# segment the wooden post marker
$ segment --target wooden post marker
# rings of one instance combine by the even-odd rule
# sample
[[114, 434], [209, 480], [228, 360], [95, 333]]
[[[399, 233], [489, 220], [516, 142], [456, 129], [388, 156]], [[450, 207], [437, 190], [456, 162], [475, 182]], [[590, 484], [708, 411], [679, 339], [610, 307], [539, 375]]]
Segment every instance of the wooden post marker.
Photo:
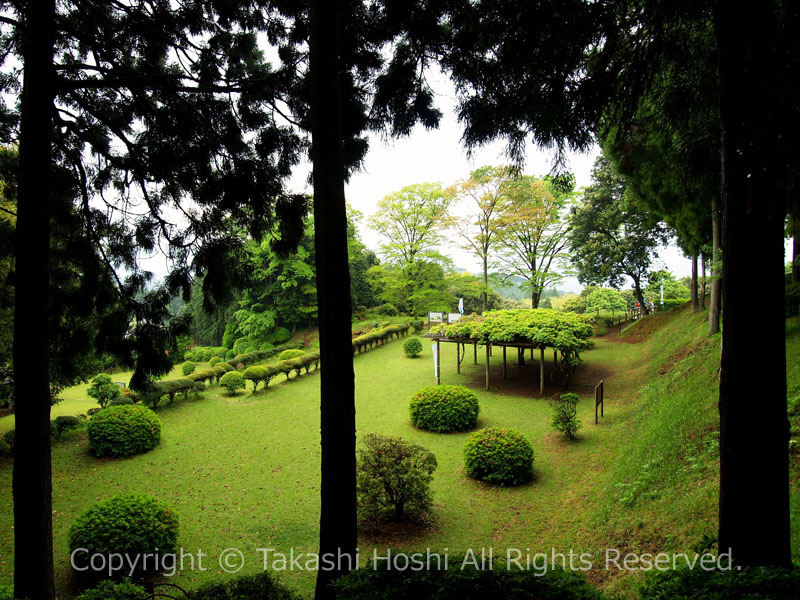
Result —
[[489, 376], [490, 354], [490, 344], [487, 340], [486, 347], [486, 353], [485, 376], [485, 388], [488, 392], [489, 388]]
[[604, 404], [604, 383], [602, 379], [595, 388], [595, 424], [598, 424], [598, 407], [599, 409], [599, 413], [601, 417], [603, 416]]
[[506, 353], [506, 346], [503, 346], [503, 378], [507, 380], [507, 372]]

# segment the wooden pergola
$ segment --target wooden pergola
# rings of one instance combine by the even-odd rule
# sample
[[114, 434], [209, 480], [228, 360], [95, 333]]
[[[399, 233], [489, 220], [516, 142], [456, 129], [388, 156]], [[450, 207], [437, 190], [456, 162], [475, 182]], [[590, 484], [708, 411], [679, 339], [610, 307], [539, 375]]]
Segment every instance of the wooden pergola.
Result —
[[[544, 397], [544, 374], [545, 352], [546, 346], [529, 342], [498, 342], [486, 343], [467, 338], [451, 338], [429, 334], [422, 336], [435, 340], [436, 346], [436, 381], [437, 385], [441, 383], [440, 354], [440, 343], [455, 343], [457, 352], [457, 373], [461, 373], [461, 364], [466, 353], [466, 345], [473, 345], [474, 364], [478, 364], [477, 353], [478, 344], [485, 346], [485, 389], [489, 390], [490, 380], [490, 374], [489, 370], [491, 353], [494, 346], [501, 347], [503, 352], [503, 378], [507, 380], [507, 348], [512, 347], [517, 348], [520, 360], [524, 361], [525, 350], [530, 350], [532, 360], [533, 358], [534, 350], [538, 349], [540, 354], [539, 361], [539, 387], [540, 395]], [[554, 347], [554, 366], [558, 368], [558, 349]]]

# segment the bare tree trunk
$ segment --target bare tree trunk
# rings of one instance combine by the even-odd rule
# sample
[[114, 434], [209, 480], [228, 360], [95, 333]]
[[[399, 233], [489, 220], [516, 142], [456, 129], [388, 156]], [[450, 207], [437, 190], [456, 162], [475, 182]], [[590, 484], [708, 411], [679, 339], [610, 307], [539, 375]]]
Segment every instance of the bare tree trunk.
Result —
[[691, 300], [691, 311], [694, 315], [699, 309], [698, 296], [698, 258], [696, 253], [692, 255], [692, 267], [690, 296]]
[[13, 476], [14, 532], [14, 597], [35, 600], [53, 600], [55, 596], [52, 527], [52, 490], [50, 428], [49, 348], [48, 319], [51, 185], [51, 145], [55, 74], [53, 63], [55, 0], [26, 3], [23, 55], [24, 74], [21, 106], [19, 184], [16, 229], [16, 272], [22, 276], [16, 278], [13, 344], [15, 381], [25, 385], [16, 389], [16, 431]]
[[640, 304], [642, 310], [642, 314], [649, 314], [649, 310], [645, 301], [639, 280], [633, 276], [632, 278], [634, 285], [634, 293], [637, 300]]
[[321, 371], [321, 478], [320, 556], [334, 559], [335, 569], [320, 568], [317, 575], [315, 599], [333, 598], [329, 583], [356, 566], [357, 550], [354, 372], [352, 358], [350, 322], [351, 302], [347, 242], [347, 227], [344, 190], [343, 136], [341, 121], [341, 85], [339, 57], [341, 52], [340, 5], [339, 0], [311, 0], [310, 70], [311, 84], [312, 145], [317, 293], [321, 301], [318, 309], [321, 362], [326, 366]]
[[705, 310], [706, 280], [706, 254], [702, 252], [701, 257], [701, 279], [699, 300], [700, 304], [700, 310]]
[[531, 300], [533, 309], [538, 309], [541, 298], [541, 292], [538, 292], [534, 290], [532, 293]]
[[[486, 253], [483, 258], [483, 280], [484, 286], [488, 286], [488, 256]], [[486, 312], [488, 305], [488, 295], [485, 288], [482, 294], [482, 313]]]
[[709, 324], [708, 335], [713, 335], [719, 332], [720, 328], [721, 295], [722, 291], [722, 274], [719, 269], [721, 257], [721, 247], [722, 221], [717, 198], [715, 196], [711, 198], [712, 206], [712, 245], [711, 290], [709, 304]]
[[[777, 134], [784, 118], [777, 97], [779, 58], [773, 54], [771, 45], [777, 29], [772, 3], [729, 4], [718, 0], [714, 15], [719, 50], [723, 183], [723, 293], [725, 299], [719, 397], [720, 445], [719, 551], [730, 552], [736, 565], [745, 566], [765, 565], [791, 567], [790, 537], [787, 393], [786, 376], [784, 288], [784, 226], [786, 189], [781, 189], [783, 179], [781, 167], [786, 159], [779, 154], [781, 143]], [[769, 309], [754, 320], [751, 316], [752, 273], [759, 273], [763, 297]], [[754, 348], [769, 348], [770, 360], [760, 362], [757, 376], [752, 372]], [[759, 398], [758, 406], [753, 405], [753, 398]]]

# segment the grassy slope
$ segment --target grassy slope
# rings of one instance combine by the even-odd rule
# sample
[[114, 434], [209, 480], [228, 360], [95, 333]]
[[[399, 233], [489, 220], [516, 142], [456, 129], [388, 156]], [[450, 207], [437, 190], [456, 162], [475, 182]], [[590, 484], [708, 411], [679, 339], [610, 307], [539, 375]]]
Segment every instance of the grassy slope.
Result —
[[[479, 426], [513, 426], [527, 435], [534, 445], [537, 480], [531, 485], [501, 490], [465, 478], [460, 451], [468, 434], [437, 435], [414, 430], [408, 421], [407, 402], [413, 391], [432, 383], [430, 344], [425, 341], [423, 358], [404, 358], [399, 342], [380, 347], [356, 358], [358, 432], [392, 433], [425, 444], [435, 452], [439, 465], [433, 485], [436, 519], [432, 526], [412, 534], [389, 529], [380, 537], [361, 536], [361, 557], [370, 557], [373, 548], [460, 550], [493, 546], [497, 555], [511, 547], [534, 552], [569, 549], [598, 552], [608, 546], [634, 549], [685, 550], [714, 528], [717, 486], [714, 435], [716, 416], [714, 389], [718, 338], [705, 341], [703, 316], [680, 312], [656, 316], [635, 325], [625, 339], [646, 341], [631, 344], [611, 336], [597, 340], [571, 386], [585, 398], [578, 410], [584, 426], [578, 444], [567, 444], [550, 431], [550, 407], [537, 394], [535, 361], [524, 369], [511, 364], [509, 380], [502, 381], [499, 350], [492, 359], [492, 391], [483, 392], [483, 365], [473, 365], [470, 349], [459, 376], [455, 371], [455, 347], [443, 343], [442, 378], [444, 383], [465, 383], [478, 391], [482, 407]], [[70, 522], [93, 502], [116, 493], [135, 491], [157, 495], [176, 507], [181, 519], [180, 544], [188, 551], [204, 550], [206, 573], [184, 571], [174, 582], [188, 587], [223, 575], [215, 559], [221, 550], [235, 545], [245, 552], [247, 574], [262, 568], [257, 547], [314, 551], [317, 541], [319, 458], [318, 377], [313, 373], [294, 382], [274, 381], [269, 390], [254, 396], [248, 391], [231, 398], [212, 387], [197, 400], [179, 401], [158, 410], [163, 423], [163, 443], [151, 453], [125, 460], [97, 460], [88, 455], [83, 431], [54, 444], [54, 522], [59, 588], [70, 590], [66, 536]], [[0, 466], [0, 528], [11, 533], [10, 465], [7, 459]], [[55, 414], [75, 414], [92, 406], [81, 387], [69, 390]], [[592, 388], [600, 378], [606, 380], [606, 416], [599, 426], [593, 424]], [[627, 579], [599, 570], [589, 575], [625, 597], [634, 585]], [[287, 572], [281, 577], [304, 594], [313, 590], [313, 572]], [[12, 536], [0, 538], [0, 580], [10, 580]], [[790, 344], [790, 357], [800, 354], [796, 325]], [[800, 378], [796, 360], [789, 377], [797, 388]], [[7, 418], [0, 420], [0, 429], [8, 428]], [[547, 396], [559, 391], [548, 386]]]

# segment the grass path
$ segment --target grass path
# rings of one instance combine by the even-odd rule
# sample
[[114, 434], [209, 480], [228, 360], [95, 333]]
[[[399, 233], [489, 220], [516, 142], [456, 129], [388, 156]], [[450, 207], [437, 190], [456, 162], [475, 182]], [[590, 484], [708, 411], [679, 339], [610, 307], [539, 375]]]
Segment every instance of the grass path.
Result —
[[[468, 433], [439, 435], [415, 430], [408, 419], [408, 400], [415, 391], [434, 382], [430, 343], [424, 342], [424, 355], [416, 360], [403, 357], [401, 343], [390, 343], [355, 358], [358, 433], [375, 432], [397, 435], [430, 447], [439, 462], [433, 485], [436, 518], [430, 527], [412, 533], [395, 529], [361, 537], [361, 557], [370, 557], [374, 548], [425, 549], [454, 552], [492, 546], [496, 556], [505, 554], [507, 548], [545, 552], [555, 550], [596, 551], [607, 540], [591, 509], [604, 501], [611, 463], [630, 434], [630, 418], [639, 389], [654, 374], [656, 354], [651, 345], [626, 343], [607, 337], [586, 353], [570, 388], [581, 394], [579, 443], [564, 442], [551, 430], [548, 400], [538, 397], [538, 366], [535, 360], [522, 369], [511, 363], [508, 380], [502, 380], [501, 353], [492, 357], [492, 390], [483, 391], [483, 364], [473, 365], [470, 351], [456, 374], [454, 345], [442, 344], [442, 382], [466, 384], [477, 391], [482, 406], [478, 426], [507, 426], [522, 431], [534, 445], [536, 481], [525, 486], [505, 490], [479, 483], [465, 477], [461, 452]], [[241, 573], [255, 573], [263, 567], [257, 548], [274, 548], [280, 552], [316, 550], [319, 503], [319, 376], [313, 372], [308, 376], [272, 383], [267, 391], [226, 396], [215, 386], [198, 397], [158, 408], [163, 425], [163, 443], [150, 453], [125, 460], [98, 460], [87, 454], [85, 432], [68, 435], [53, 447], [55, 557], [59, 588], [65, 597], [73, 592], [66, 538], [70, 523], [92, 503], [118, 493], [139, 492], [156, 495], [174, 506], [180, 516], [180, 545], [189, 553], [201, 549], [207, 555], [202, 572], [185, 569], [172, 580], [185, 587], [225, 576], [215, 559], [224, 548], [241, 548], [247, 564]], [[11, 464], [7, 458], [0, 463], [0, 527], [8, 533], [0, 540], [0, 581], [11, 581], [12, 567]], [[54, 414], [75, 414], [95, 405], [85, 397], [85, 385], [66, 391], [67, 400], [54, 408]], [[313, 590], [314, 572], [293, 571], [279, 574], [285, 582], [308, 596]], [[602, 378], [606, 387], [605, 420], [594, 426], [593, 386]], [[0, 431], [9, 428], [10, 418], [0, 419]], [[548, 386], [546, 397], [560, 390]]]

